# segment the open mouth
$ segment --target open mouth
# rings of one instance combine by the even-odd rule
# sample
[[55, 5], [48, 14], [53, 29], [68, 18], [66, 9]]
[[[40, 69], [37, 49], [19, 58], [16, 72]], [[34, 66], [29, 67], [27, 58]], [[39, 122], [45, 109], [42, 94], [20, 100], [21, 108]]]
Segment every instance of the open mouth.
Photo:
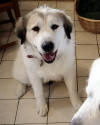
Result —
[[51, 63], [55, 60], [57, 52], [57, 50], [54, 52], [46, 52], [42, 54], [41, 55], [45, 62], [50, 63]]

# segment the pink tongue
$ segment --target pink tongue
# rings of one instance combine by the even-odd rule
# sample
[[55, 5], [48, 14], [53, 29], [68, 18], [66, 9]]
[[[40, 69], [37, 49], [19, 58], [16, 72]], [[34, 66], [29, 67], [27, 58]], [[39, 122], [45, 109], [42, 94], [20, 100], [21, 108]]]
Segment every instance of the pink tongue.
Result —
[[43, 58], [47, 61], [52, 61], [54, 59], [55, 55], [55, 53], [45, 53], [43, 56]]

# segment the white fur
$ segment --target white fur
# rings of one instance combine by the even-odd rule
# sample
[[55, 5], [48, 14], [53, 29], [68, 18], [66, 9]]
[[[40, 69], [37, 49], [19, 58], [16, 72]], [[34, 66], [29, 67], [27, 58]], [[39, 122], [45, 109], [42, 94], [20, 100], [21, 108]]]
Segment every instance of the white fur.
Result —
[[95, 63], [93, 63], [90, 71], [90, 75], [88, 81], [88, 85], [86, 89], [87, 94], [87, 98], [79, 110], [74, 116], [72, 120], [72, 125], [100, 125], [100, 58], [98, 58], [98, 59], [93, 62]]
[[[31, 12], [29, 21], [27, 25], [27, 32], [26, 37], [27, 41], [22, 45], [20, 47], [18, 51], [18, 53], [14, 66], [13, 74], [15, 78], [21, 82], [24, 86], [24, 88], [26, 84], [30, 84], [34, 90], [34, 93], [36, 98], [38, 110], [38, 113], [42, 116], [43, 116], [47, 113], [48, 109], [46, 104], [44, 96], [43, 87], [42, 83], [46, 82], [50, 80], [54, 80], [56, 81], [64, 79], [66, 85], [67, 85], [69, 93], [70, 98], [73, 105], [75, 109], [78, 109], [80, 107], [81, 103], [77, 94], [76, 87], [76, 74], [75, 55], [75, 44], [73, 38], [69, 39], [67, 37], [65, 34], [65, 32], [62, 24], [62, 20], [56, 19], [56, 17], [52, 19], [52, 16], [47, 18], [47, 22], [45, 25], [43, 23], [43, 22], [39, 17], [38, 19], [39, 26], [40, 24], [42, 28], [42, 25], [44, 25], [42, 30], [39, 35], [38, 35], [31, 30], [31, 29], [34, 24], [32, 24], [33, 17], [32, 16], [32, 12]], [[56, 58], [54, 62], [49, 64], [43, 62], [43, 66], [40, 66], [42, 58], [39, 52], [43, 53], [43, 50], [41, 49], [41, 45], [44, 40], [51, 40], [54, 42], [55, 46], [55, 50], [58, 50]], [[44, 7], [36, 9], [36, 10], [46, 14], [56, 12], [64, 13], [63, 12], [59, 10], [53, 9], [46, 7], [42, 8]], [[51, 23], [55, 23], [55, 22], [59, 24], [60, 25], [56, 32], [52, 32], [48, 27]], [[20, 97], [24, 92], [21, 85], [21, 90], [20, 88], [17, 94], [17, 97]], [[33, 55], [37, 58], [27, 58], [27, 55]], [[23, 91], [23, 92], [19, 92], [19, 91]], [[47, 27], [45, 27], [46, 24], [47, 26]]]

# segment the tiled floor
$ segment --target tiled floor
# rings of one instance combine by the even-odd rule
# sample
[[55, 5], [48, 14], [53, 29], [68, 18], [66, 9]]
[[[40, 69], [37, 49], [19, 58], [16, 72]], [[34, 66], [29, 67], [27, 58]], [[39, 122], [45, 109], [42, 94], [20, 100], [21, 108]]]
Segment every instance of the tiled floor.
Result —
[[[55, 83], [50, 85], [46, 85], [44, 86], [45, 90], [45, 95], [47, 99], [49, 106], [49, 112], [47, 116], [42, 118], [38, 116], [36, 112], [36, 108], [34, 96], [32, 89], [28, 89], [30, 90], [19, 100], [16, 100], [15, 94], [17, 81], [13, 79], [12, 74], [11, 72], [13, 63], [16, 56], [16, 52], [19, 46], [15, 46], [5, 50], [0, 50], [0, 125], [3, 124], [9, 124], [9, 125], [13, 124], [24, 125], [22, 124], [29, 125], [67, 125], [69, 124], [72, 117], [75, 112], [70, 103], [69, 96], [65, 86], [64, 83]], [[20, 4], [21, 14], [24, 15], [34, 8], [40, 5], [46, 4], [50, 6], [51, 7], [53, 7], [65, 10], [66, 14], [67, 14], [72, 17], [73, 22], [75, 25], [75, 34], [76, 50], [77, 74], [77, 78], [78, 92], [80, 96], [82, 99], [86, 97], [85, 91], [85, 87], [87, 83], [87, 81], [86, 81], [88, 77], [90, 67], [94, 59], [98, 58], [99, 57], [100, 51], [100, 35], [86, 32], [80, 25], [78, 21], [78, 19], [75, 12], [74, 11], [74, 5], [73, 1], [60, 2], [60, 1], [30, 1], [25, 1], [18, 4]], [[11, 24], [7, 24], [5, 25], [0, 25], [0, 45], [10, 41], [16, 40], [16, 38], [13, 32], [12, 26]], [[7, 17], [6, 13], [2, 14], [2, 19], [6, 19]]]

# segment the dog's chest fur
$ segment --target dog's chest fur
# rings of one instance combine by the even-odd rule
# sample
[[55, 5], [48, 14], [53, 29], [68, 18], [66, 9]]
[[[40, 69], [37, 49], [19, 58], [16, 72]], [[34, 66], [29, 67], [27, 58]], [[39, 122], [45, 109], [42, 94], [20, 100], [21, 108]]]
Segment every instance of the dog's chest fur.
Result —
[[64, 77], [62, 75], [64, 71], [63, 69], [62, 62], [59, 60], [57, 60], [56, 63], [49, 64], [45, 64], [45, 62], [42, 67], [41, 65], [38, 69], [38, 71], [37, 71], [39, 76], [43, 78], [44, 82], [51, 80], [56, 80], [54, 81], [60, 80]]
[[65, 69], [69, 67], [68, 65], [71, 63], [68, 63], [68, 60], [66, 60], [66, 57], [61, 57], [56, 59], [53, 63], [47, 64], [47, 63], [43, 61], [41, 66], [41, 61], [40, 59], [32, 58], [26, 58], [25, 54], [24, 57], [25, 55], [24, 61], [25, 59], [24, 63], [28, 63], [29, 62], [28, 66], [29, 66], [33, 73], [33, 75], [36, 75], [36, 73], [39, 78], [43, 79], [44, 82], [48, 82], [50, 80], [58, 81], [62, 80], [65, 72], [68, 73], [65, 71], [68, 71], [68, 69]]
[[38, 65], [38, 67], [36, 71], [39, 77], [43, 79], [44, 82], [48, 82], [50, 80], [59, 81], [63, 79], [64, 74], [66, 74], [67, 77], [67, 73], [68, 69], [67, 70], [68, 66], [67, 65], [69, 64], [63, 62], [67, 62], [65, 61], [67, 60], [64, 61], [64, 58], [60, 58], [57, 60], [55, 60], [55, 62], [50, 64], [46, 64], [45, 61], [42, 66]]

